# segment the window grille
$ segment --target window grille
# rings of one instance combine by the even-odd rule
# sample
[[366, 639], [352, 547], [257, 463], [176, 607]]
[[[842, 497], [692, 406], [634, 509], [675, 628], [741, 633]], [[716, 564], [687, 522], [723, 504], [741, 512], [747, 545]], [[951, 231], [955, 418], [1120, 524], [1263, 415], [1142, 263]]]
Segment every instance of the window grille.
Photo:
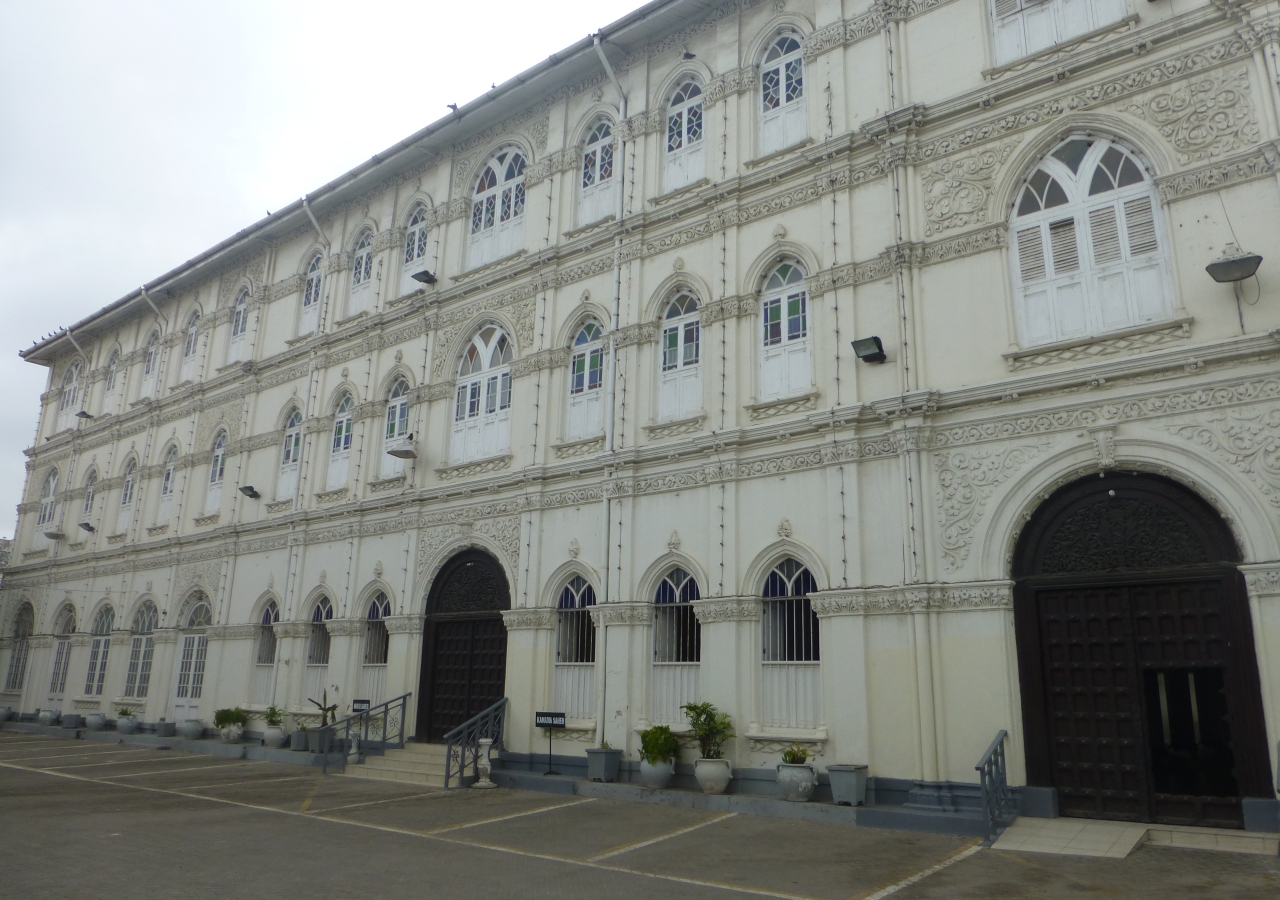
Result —
[[389, 651], [389, 636], [384, 619], [391, 614], [391, 606], [385, 593], [379, 592], [370, 603], [367, 615], [366, 637], [364, 659], [364, 665], [386, 665]]
[[665, 576], [659, 584], [655, 596], [654, 663], [688, 663], [700, 661], [700, 626], [690, 602], [701, 598], [697, 582], [683, 569], [675, 568]]
[[153, 633], [158, 623], [158, 613], [153, 603], [147, 601], [135, 616], [132, 629], [133, 633], [124, 696], [143, 700], [148, 695], [154, 647]]
[[596, 603], [593, 587], [579, 576], [575, 576], [564, 588], [559, 599], [557, 626], [557, 663], [595, 663], [595, 628], [588, 609]]
[[277, 604], [273, 601], [269, 601], [260, 620], [257, 653], [257, 665], [272, 665], [276, 662], [277, 642], [274, 625], [279, 622], [279, 612]]
[[54, 649], [54, 659], [51, 676], [50, 687], [50, 693], [56, 695], [62, 695], [65, 691], [71, 649], [70, 636], [75, 632], [76, 621], [74, 612], [68, 607], [64, 609], [60, 616], [55, 632], [58, 637]]
[[103, 692], [110, 646], [110, 634], [114, 624], [114, 611], [110, 606], [106, 606], [97, 615], [92, 630], [93, 637], [90, 648], [90, 655], [85, 685], [84, 694], [100, 696]]
[[326, 597], [322, 597], [314, 607], [311, 619], [311, 630], [308, 645], [307, 665], [327, 666], [329, 661], [330, 643], [330, 635], [326, 623], [334, 617], [330, 600]]
[[23, 690], [30, 647], [30, 637], [34, 630], [34, 609], [29, 603], [23, 605], [16, 617], [13, 632], [13, 646], [5, 682], [5, 691], [14, 692]]
[[813, 662], [819, 660], [819, 621], [806, 594], [816, 591], [818, 586], [807, 568], [794, 559], [786, 559], [771, 571], [764, 584], [763, 637], [763, 658], [765, 662]]

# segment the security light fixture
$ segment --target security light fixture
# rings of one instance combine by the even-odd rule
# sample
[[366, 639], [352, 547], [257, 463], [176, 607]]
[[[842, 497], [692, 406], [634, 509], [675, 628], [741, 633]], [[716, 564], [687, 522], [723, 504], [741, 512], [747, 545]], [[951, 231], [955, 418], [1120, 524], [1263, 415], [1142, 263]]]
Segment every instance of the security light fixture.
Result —
[[682, 60], [688, 61], [696, 58], [695, 54], [685, 49], [682, 53]]
[[1263, 260], [1262, 256], [1242, 251], [1235, 243], [1229, 243], [1223, 251], [1223, 256], [1206, 266], [1206, 271], [1217, 283], [1236, 283], [1253, 276]]
[[59, 540], [66, 536], [63, 532], [54, 528], [53, 530], [44, 531], [43, 533], [45, 537], [51, 540]]
[[387, 454], [394, 457], [402, 459], [417, 459], [416, 451], [413, 445], [414, 433], [410, 433], [404, 437], [403, 443], [387, 450]]
[[86, 420], [91, 420], [96, 417], [82, 409], [76, 412], [76, 417]]
[[96, 530], [88, 521], [79, 523], [79, 527], [83, 530], [89, 533], [94, 533]]
[[262, 495], [251, 485], [240, 486], [239, 491], [246, 496], [252, 499], [258, 499]]
[[877, 335], [871, 337], [852, 341], [852, 346], [856, 355], [861, 361], [869, 363], [882, 363], [886, 361], [886, 357], [881, 340]]
[[429, 271], [424, 269], [411, 275], [412, 279], [426, 285], [431, 285], [436, 283], [436, 276]]

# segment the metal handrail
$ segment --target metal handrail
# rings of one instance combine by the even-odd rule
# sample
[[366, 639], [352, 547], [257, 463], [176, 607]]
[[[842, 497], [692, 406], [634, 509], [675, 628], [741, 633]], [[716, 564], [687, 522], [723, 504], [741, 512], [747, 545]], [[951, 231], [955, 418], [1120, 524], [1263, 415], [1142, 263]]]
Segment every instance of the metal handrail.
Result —
[[1008, 808], [1012, 806], [1014, 798], [1007, 784], [1007, 772], [1006, 757], [1004, 745], [1007, 737], [1007, 731], [1002, 728], [975, 767], [980, 777], [988, 837], [993, 840], [997, 835], [997, 829], [1004, 821]]
[[480, 741], [487, 738], [492, 740], [495, 747], [501, 747], [505, 721], [505, 713], [509, 698], [505, 697], [448, 732], [443, 736], [446, 743], [446, 765], [444, 783], [446, 789], [450, 788], [451, 778], [456, 774], [458, 786], [461, 786], [469, 764], [474, 775], [478, 778], [479, 770]]
[[[404, 747], [404, 734], [407, 699], [413, 692], [409, 692], [363, 711], [355, 713], [340, 720], [320, 728], [320, 745], [323, 749], [322, 772], [327, 775], [328, 747], [337, 746], [345, 755], [350, 753], [354, 742], [358, 762], [363, 763], [369, 747], [381, 750], [389, 748], [397, 749]], [[376, 720], [380, 720], [381, 726], [380, 738], [375, 727], [371, 738], [371, 727]], [[337, 737], [340, 728], [343, 736]]]

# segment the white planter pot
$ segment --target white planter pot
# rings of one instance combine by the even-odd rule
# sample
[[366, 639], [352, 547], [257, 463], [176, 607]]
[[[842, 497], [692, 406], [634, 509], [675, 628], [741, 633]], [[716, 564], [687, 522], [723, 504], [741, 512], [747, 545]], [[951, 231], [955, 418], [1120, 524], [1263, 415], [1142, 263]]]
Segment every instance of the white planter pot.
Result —
[[727, 759], [711, 759], [699, 758], [695, 763], [695, 777], [704, 794], [721, 794], [725, 791], [732, 776], [732, 762]]
[[0, 722], [4, 722], [8, 720], [12, 713], [12, 708], [8, 706], [0, 706]]
[[285, 739], [283, 728], [279, 726], [268, 726], [263, 727], [263, 742], [266, 747], [272, 749], [278, 749], [283, 746]]
[[243, 725], [236, 723], [221, 728], [220, 731], [223, 742], [228, 743], [237, 743], [241, 740], [243, 733]]
[[86, 716], [85, 723], [87, 728], [92, 731], [100, 731], [104, 729], [106, 724], [105, 715], [97, 713]]
[[784, 799], [793, 802], [803, 802], [809, 800], [817, 783], [817, 777], [812, 765], [807, 763], [801, 764], [792, 764], [780, 763], [777, 767], [777, 781], [782, 789]]
[[187, 719], [177, 725], [176, 728], [178, 736], [186, 740], [197, 740], [202, 738], [204, 729], [202, 720], [196, 719]]
[[60, 716], [60, 712], [53, 710], [43, 709], [39, 711], [37, 719], [40, 725], [50, 726], [56, 724]]
[[642, 759], [640, 763], [640, 780], [647, 787], [657, 789], [665, 788], [671, 780], [674, 774], [674, 760], [670, 759], [656, 764], [651, 764]]
[[116, 723], [118, 733], [127, 735], [132, 734], [138, 729], [138, 719], [134, 716], [118, 716]]

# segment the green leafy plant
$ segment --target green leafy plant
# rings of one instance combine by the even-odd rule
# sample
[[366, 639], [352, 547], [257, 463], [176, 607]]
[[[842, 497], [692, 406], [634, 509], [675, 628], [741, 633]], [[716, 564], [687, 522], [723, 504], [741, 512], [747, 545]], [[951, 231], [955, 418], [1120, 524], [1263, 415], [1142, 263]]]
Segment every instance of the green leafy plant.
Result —
[[785, 749], [782, 754], [782, 761], [786, 764], [798, 765], [806, 763], [809, 756], [809, 751], [798, 744], [794, 743]]
[[641, 746], [641, 757], [651, 765], [656, 765], [678, 755], [679, 747], [677, 738], [666, 725], [656, 725], [640, 732]]
[[305, 722], [299, 721], [297, 724], [297, 731], [302, 733], [306, 733], [308, 729]]
[[698, 742], [702, 759], [721, 759], [723, 744], [734, 735], [730, 716], [726, 713], [718, 711], [711, 702], [686, 703], [682, 708], [689, 721], [693, 735]]
[[599, 749], [604, 750], [609, 750], [613, 749], [610, 744], [607, 740], [602, 740]]
[[329, 704], [327, 698], [327, 689], [322, 693], [323, 703], [310, 698], [309, 701], [319, 709], [322, 717], [320, 725], [323, 728], [329, 724], [329, 717], [332, 715], [336, 721], [336, 711], [338, 708], [338, 704]]
[[237, 724], [242, 726], [246, 724], [248, 719], [247, 714], [241, 707], [227, 708], [216, 710], [214, 714], [214, 723], [216, 728], [220, 729]]
[[118, 717], [132, 717], [134, 713], [131, 708], [127, 707], [122, 707], [118, 709], [117, 714]]
[[282, 725], [285, 712], [273, 705], [267, 708], [264, 713], [265, 722], [268, 726], [279, 727]]

